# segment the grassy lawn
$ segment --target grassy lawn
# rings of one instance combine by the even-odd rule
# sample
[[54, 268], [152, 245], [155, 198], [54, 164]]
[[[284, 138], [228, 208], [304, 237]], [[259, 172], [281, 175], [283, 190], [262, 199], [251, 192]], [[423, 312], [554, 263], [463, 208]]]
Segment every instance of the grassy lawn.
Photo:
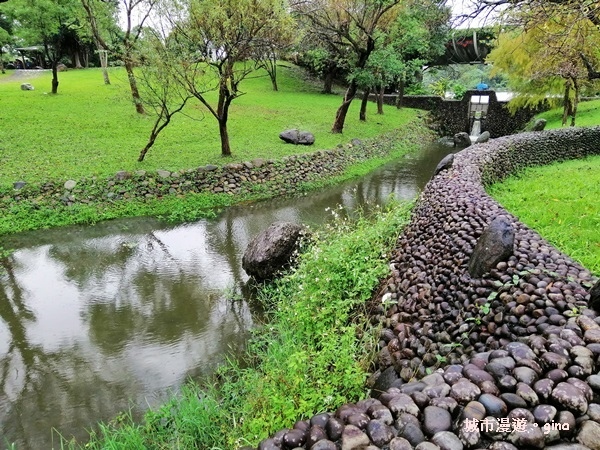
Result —
[[[229, 127], [233, 158], [221, 158], [217, 123], [196, 100], [187, 109], [188, 115], [197, 118], [205, 115], [201, 121], [181, 115], [175, 117], [173, 123], [163, 133], [142, 164], [135, 160], [145, 144], [154, 119], [150, 116], [140, 116], [135, 113], [128, 88], [125, 71], [118, 68], [110, 69], [112, 85], [105, 86], [99, 69], [73, 70], [59, 74], [60, 83], [58, 95], [49, 95], [51, 74], [47, 71], [35, 78], [22, 79], [10, 71], [0, 79], [0, 187], [21, 180], [34, 183], [50, 179], [63, 180], [88, 176], [109, 176], [120, 170], [155, 169], [173, 170], [259, 158], [278, 158], [291, 154], [333, 148], [354, 138], [371, 138], [398, 127], [415, 117], [417, 111], [388, 107], [382, 116], [375, 115], [375, 105], [370, 104], [368, 122], [358, 121], [358, 101], [350, 108], [344, 135], [334, 135], [329, 131], [341, 99], [336, 95], [319, 94], [321, 86], [308, 79], [303, 71], [289, 64], [279, 70], [279, 92], [272, 91], [269, 79], [261, 73], [243, 83], [241, 88], [248, 93], [232, 103]], [[286, 128], [300, 128], [315, 133], [316, 144], [309, 148], [284, 144], [277, 135]], [[25, 81], [35, 85], [35, 91], [20, 91], [20, 84]]]
[[581, 263], [595, 274], [600, 276], [600, 209], [597, 202], [600, 197], [600, 155], [582, 160], [570, 161], [537, 168], [530, 168], [520, 174], [490, 188], [489, 193], [523, 222], [537, 231], [546, 239], [559, 249]]
[[[579, 103], [576, 119], [576, 126], [593, 126], [600, 125], [600, 100], [593, 100]], [[536, 116], [536, 118], [542, 118], [547, 120], [546, 128], [549, 129], [562, 128], [562, 121], [563, 109], [560, 107], [547, 111]], [[570, 124], [570, 117], [568, 122]]]

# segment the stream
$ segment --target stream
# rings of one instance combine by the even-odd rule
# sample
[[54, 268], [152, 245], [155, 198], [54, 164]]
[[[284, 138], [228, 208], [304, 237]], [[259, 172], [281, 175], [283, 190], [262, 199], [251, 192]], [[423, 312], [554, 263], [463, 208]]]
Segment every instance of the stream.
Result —
[[147, 408], [164, 403], [188, 378], [199, 379], [207, 375], [229, 355], [242, 352], [251, 328], [261, 314], [242, 293], [247, 277], [241, 267], [242, 256], [251, 238], [275, 221], [291, 221], [316, 227], [332, 219], [331, 208], [348, 215], [377, 204], [383, 204], [392, 196], [398, 199], [414, 199], [429, 180], [438, 162], [454, 148], [433, 143], [415, 154], [389, 164], [359, 179], [299, 197], [268, 200], [253, 204], [227, 208], [216, 218], [172, 226], [151, 218], [134, 218], [109, 221], [92, 226], [77, 226], [27, 232], [0, 238], [0, 246], [16, 251], [0, 265], [0, 449], [15, 443], [17, 449], [60, 448], [59, 435], [85, 442], [87, 431], [101, 421], [108, 421], [124, 410], [139, 418]]

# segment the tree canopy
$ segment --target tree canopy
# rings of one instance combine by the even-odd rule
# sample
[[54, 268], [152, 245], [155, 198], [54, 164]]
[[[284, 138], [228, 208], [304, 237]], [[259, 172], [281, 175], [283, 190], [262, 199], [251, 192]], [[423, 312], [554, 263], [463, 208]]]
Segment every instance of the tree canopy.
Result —
[[78, 0], [13, 0], [2, 8], [6, 15], [15, 23], [14, 32], [25, 44], [40, 44], [43, 48], [43, 52], [46, 58], [50, 62], [53, 74], [52, 85], [52, 93], [57, 93], [59, 83], [57, 72], [57, 66], [63, 54], [74, 29], [79, 26], [76, 19], [77, 15], [76, 11], [79, 5]]
[[[350, 74], [349, 85], [332, 127], [332, 133], [342, 133], [346, 115], [351, 103], [368, 71], [369, 58], [378, 49], [382, 50], [403, 34], [398, 32], [403, 29], [402, 21], [398, 19], [402, 12], [423, 4], [432, 5], [438, 11], [442, 11], [442, 16], [447, 13], [443, 2], [414, 2], [410, 0], [308, 0], [291, 3], [292, 11], [306, 27], [309, 33], [317, 38], [328, 52], [347, 61]], [[421, 14], [419, 26], [426, 23], [430, 16]], [[392, 50], [402, 54], [402, 45], [398, 45]], [[409, 46], [413, 41], [404, 41], [405, 46]], [[413, 24], [408, 22], [406, 28], [411, 28]], [[430, 42], [431, 34], [424, 40]]]
[[495, 68], [505, 73], [509, 79], [509, 87], [520, 94], [511, 103], [512, 110], [524, 106], [536, 106], [543, 102], [556, 103], [562, 98], [564, 112], [563, 125], [571, 115], [571, 125], [575, 124], [576, 111], [581, 89], [590, 83], [595, 77], [591, 76], [592, 67], [600, 61], [600, 53], [597, 48], [600, 43], [600, 31], [597, 25], [590, 19], [590, 15], [566, 2], [552, 2], [550, 6], [546, 5], [543, 9], [532, 9], [524, 6], [519, 10], [512, 10], [510, 16], [518, 26], [501, 34], [497, 48], [489, 54], [488, 61], [493, 63]]

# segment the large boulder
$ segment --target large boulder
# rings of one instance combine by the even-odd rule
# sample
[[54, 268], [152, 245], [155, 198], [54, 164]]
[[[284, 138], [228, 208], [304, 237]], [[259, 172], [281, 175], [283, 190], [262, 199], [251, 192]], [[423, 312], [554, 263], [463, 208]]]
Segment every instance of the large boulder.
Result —
[[588, 304], [591, 308], [598, 312], [600, 311], [600, 280], [598, 280], [595, 285], [591, 288], [590, 293], [590, 298]]
[[500, 262], [506, 260], [513, 254], [513, 250], [515, 238], [515, 232], [508, 218], [504, 216], [498, 216], [486, 227], [477, 242], [470, 259], [468, 268], [470, 276], [477, 278], [488, 272]]
[[290, 264], [294, 252], [298, 246], [300, 237], [303, 233], [303, 227], [297, 224], [286, 222], [275, 222], [262, 232], [253, 238], [243, 255], [242, 266], [246, 273], [254, 278], [264, 280], [273, 278], [277, 273]]
[[544, 130], [545, 127], [547, 122], [545, 119], [536, 119], [532, 127], [532, 131], [540, 131]]
[[454, 154], [452, 153], [443, 158], [437, 165], [433, 176], [435, 176], [441, 172], [441, 171], [450, 169], [452, 167], [454, 160]]
[[315, 138], [313, 134], [309, 132], [305, 131], [300, 131], [296, 129], [292, 129], [283, 131], [279, 135], [280, 139], [287, 143], [291, 143], [295, 145], [311, 145], [315, 143]]
[[471, 145], [471, 142], [469, 134], [465, 132], [459, 132], [454, 135], [454, 146], [457, 147], [467, 147]]
[[479, 135], [476, 140], [475, 143], [484, 143], [490, 140], [490, 132], [486, 130]]

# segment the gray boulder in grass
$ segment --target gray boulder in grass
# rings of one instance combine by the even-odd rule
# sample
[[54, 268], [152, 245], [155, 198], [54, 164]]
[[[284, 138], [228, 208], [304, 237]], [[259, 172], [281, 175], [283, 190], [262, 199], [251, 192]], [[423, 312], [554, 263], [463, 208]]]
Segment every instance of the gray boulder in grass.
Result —
[[280, 133], [279, 136], [284, 142], [289, 143], [296, 145], [311, 145], [315, 143], [315, 138], [313, 134], [309, 132], [305, 131], [300, 131], [296, 129], [289, 129], [291, 130], [286, 130]]

